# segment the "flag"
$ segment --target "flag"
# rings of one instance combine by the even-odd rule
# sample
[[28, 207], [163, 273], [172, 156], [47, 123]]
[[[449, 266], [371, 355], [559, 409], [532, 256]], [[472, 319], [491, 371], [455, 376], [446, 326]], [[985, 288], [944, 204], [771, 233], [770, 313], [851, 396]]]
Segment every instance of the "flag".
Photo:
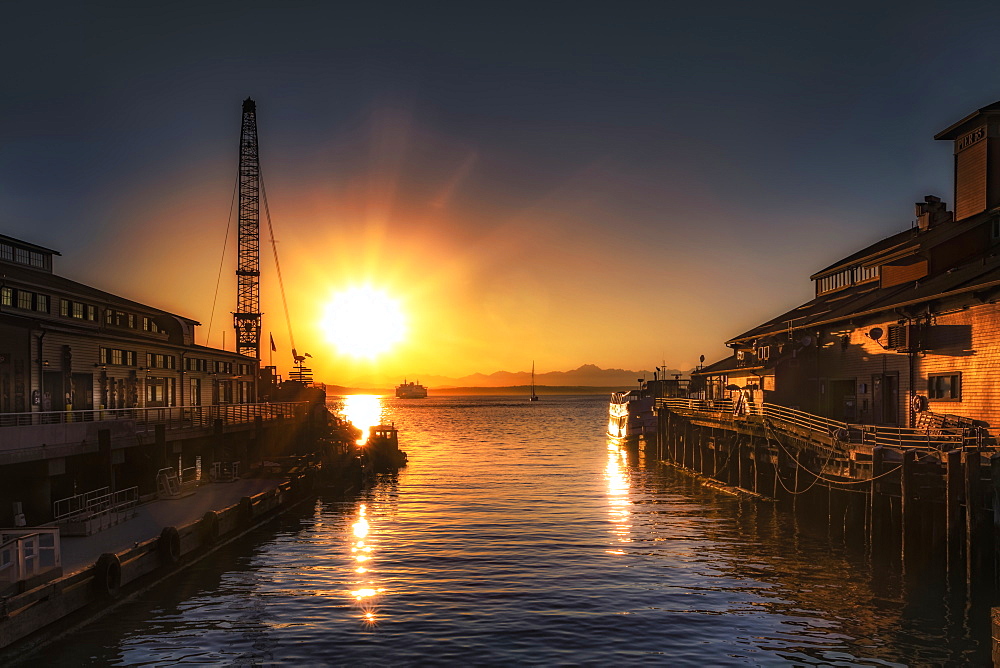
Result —
[[276, 351], [276, 348], [275, 343], [273, 339], [273, 335], [269, 334], [270, 342], [270, 348], [272, 352]]

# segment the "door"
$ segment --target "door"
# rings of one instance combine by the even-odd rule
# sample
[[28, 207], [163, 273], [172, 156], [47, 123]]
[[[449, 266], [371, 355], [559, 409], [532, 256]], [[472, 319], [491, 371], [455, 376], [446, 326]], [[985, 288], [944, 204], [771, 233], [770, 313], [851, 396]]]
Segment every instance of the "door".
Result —
[[890, 426], [898, 426], [898, 372], [884, 374], [872, 375], [872, 406], [873, 420], [875, 424]]

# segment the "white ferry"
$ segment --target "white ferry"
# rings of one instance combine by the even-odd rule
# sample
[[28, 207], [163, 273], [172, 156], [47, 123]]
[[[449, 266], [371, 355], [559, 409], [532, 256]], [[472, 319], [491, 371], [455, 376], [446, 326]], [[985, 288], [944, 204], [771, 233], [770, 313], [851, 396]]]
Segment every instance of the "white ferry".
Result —
[[427, 397], [427, 392], [426, 388], [418, 383], [412, 382], [406, 382], [404, 379], [404, 383], [395, 388], [395, 396], [398, 398], [410, 399]]

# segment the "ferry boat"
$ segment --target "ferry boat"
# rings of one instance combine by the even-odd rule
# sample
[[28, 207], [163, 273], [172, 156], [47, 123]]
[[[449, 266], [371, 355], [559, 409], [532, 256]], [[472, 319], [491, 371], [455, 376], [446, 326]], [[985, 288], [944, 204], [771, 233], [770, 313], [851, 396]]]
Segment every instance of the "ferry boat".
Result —
[[410, 399], [427, 397], [427, 392], [426, 388], [418, 383], [412, 382], [406, 382], [404, 379], [404, 383], [395, 388], [395, 396], [398, 398]]
[[628, 391], [612, 393], [609, 408], [608, 436], [617, 439], [628, 439], [649, 438], [655, 435], [657, 427], [657, 417], [654, 412], [656, 398], [678, 397], [685, 396], [688, 383], [687, 379], [655, 379], [650, 381], [640, 380], [639, 388]]

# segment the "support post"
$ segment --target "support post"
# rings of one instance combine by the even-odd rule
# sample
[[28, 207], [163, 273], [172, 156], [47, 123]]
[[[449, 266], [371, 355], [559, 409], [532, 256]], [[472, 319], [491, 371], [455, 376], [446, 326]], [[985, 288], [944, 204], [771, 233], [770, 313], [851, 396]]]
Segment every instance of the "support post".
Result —
[[914, 562], [919, 553], [919, 524], [920, 520], [918, 508], [917, 493], [915, 486], [915, 477], [917, 458], [917, 451], [909, 450], [903, 453], [901, 481], [902, 556], [905, 564]]
[[872, 452], [872, 478], [870, 483], [869, 500], [870, 504], [869, 541], [873, 552], [881, 550], [884, 544], [885, 529], [888, 524], [888, 516], [889, 510], [886, 497], [882, 490], [883, 478], [885, 471], [884, 453], [885, 449], [881, 446], [875, 446]]
[[965, 469], [966, 542], [966, 577], [969, 584], [974, 586], [983, 572], [982, 563], [982, 549], [983, 533], [982, 510], [983, 502], [980, 478], [981, 474], [980, 467], [981, 457], [978, 452], [962, 452], [962, 458]]
[[953, 450], [946, 453], [945, 508], [947, 568], [948, 572], [954, 574], [959, 572], [964, 566], [964, 560], [962, 556], [962, 543], [964, 534], [965, 524], [962, 512], [962, 503], [964, 499], [964, 488], [965, 484], [962, 465], [962, 452], [958, 450]]

